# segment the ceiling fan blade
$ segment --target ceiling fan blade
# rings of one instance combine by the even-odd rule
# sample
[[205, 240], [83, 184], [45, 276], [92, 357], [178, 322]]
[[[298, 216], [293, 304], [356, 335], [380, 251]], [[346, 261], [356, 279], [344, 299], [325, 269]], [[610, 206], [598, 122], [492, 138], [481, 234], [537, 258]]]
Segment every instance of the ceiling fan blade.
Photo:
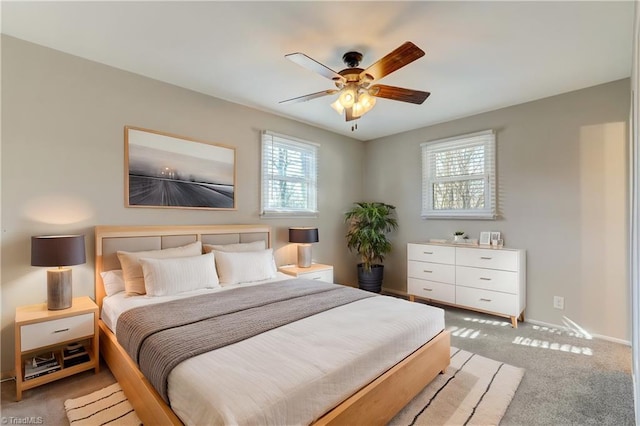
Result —
[[407, 41], [399, 47], [376, 62], [360, 73], [360, 78], [363, 78], [367, 75], [373, 77], [374, 80], [378, 80], [389, 74], [414, 61], [425, 55], [424, 51], [411, 42]]
[[279, 102], [280, 104], [287, 103], [296, 103], [308, 101], [317, 98], [325, 96], [335, 94], [339, 90], [332, 89], [301, 96], [285, 100]]
[[347, 122], [350, 121], [356, 120], [360, 117], [357, 117], [353, 116], [352, 112], [352, 108], [346, 108], [345, 111], [345, 117]]
[[317, 61], [302, 53], [298, 52], [285, 55], [285, 59], [286, 58], [297, 64], [301, 66], [317, 73], [329, 79], [334, 80], [344, 80], [344, 77]]
[[373, 85], [369, 90], [369, 94], [372, 96], [417, 104], [421, 104], [430, 96], [430, 92], [421, 91], [403, 88], [385, 85]]

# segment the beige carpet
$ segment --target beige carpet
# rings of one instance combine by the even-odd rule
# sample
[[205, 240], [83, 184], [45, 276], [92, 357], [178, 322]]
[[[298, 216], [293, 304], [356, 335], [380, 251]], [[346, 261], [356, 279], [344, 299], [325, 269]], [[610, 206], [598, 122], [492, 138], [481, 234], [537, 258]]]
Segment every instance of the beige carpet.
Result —
[[451, 346], [451, 363], [445, 373], [439, 375], [397, 415], [391, 420], [390, 425], [498, 425], [514, 395], [524, 374], [523, 369], [486, 358]]
[[[451, 363], [445, 374], [440, 374], [391, 421], [389, 425], [497, 425], [504, 414], [524, 374], [525, 370], [452, 347], [451, 352]], [[140, 421], [124, 395], [119, 385], [116, 383], [103, 389], [83, 397], [65, 401], [65, 409], [71, 426], [88, 425], [140, 425]]]
[[85, 396], [79, 398], [66, 400], [64, 403], [65, 410], [70, 423], [73, 426], [87, 425], [88, 426], [107, 425], [130, 426], [140, 426], [141, 422], [127, 399], [118, 383], [114, 384]]

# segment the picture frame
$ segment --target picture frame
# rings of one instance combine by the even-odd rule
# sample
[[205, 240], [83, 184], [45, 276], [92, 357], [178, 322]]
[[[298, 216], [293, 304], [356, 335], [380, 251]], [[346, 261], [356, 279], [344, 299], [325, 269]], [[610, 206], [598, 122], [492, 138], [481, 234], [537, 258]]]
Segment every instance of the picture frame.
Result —
[[487, 232], [489, 231], [485, 232], [482, 232], [480, 233], [479, 242], [480, 245], [490, 245], [491, 241], [491, 232]]
[[496, 241], [500, 239], [500, 232], [495, 231], [491, 231], [491, 241]]
[[235, 188], [236, 176], [236, 151], [234, 147], [211, 143], [173, 134], [125, 125], [125, 207], [132, 207], [225, 210], [236, 210]]

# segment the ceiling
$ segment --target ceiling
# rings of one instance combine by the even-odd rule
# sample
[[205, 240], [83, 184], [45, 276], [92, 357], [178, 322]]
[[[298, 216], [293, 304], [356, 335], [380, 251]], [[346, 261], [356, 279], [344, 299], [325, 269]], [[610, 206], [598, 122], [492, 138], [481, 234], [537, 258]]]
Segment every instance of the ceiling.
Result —
[[[209, 95], [276, 114], [362, 140], [376, 138], [628, 77], [631, 73], [633, 0], [618, 2], [550, 1], [546, 2], [420, 1], [407, 2], [313, 1], [283, 2], [82, 2], [1, 2], [2, 33]], [[365, 55], [360, 67], [365, 68], [408, 40], [425, 50], [427, 55], [382, 79], [380, 83], [432, 92], [422, 106], [379, 98], [375, 108], [359, 120], [357, 131], [330, 107], [335, 95], [295, 104], [278, 104], [283, 100], [335, 87], [331, 81], [284, 58], [285, 53], [302, 52], [337, 72], [345, 67], [341, 58], [346, 51], [357, 50]]]

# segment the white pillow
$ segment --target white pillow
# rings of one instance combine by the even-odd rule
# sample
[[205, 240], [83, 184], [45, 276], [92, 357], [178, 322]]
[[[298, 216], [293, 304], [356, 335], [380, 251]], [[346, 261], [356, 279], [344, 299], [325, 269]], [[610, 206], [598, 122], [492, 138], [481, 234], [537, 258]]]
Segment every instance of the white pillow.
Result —
[[140, 258], [139, 261], [142, 267], [146, 292], [147, 296], [165, 296], [205, 288], [216, 288], [220, 287], [215, 265], [213, 253], [190, 257], [170, 258]]
[[214, 251], [215, 254], [216, 266], [221, 285], [238, 284], [242, 283], [259, 281], [276, 278], [276, 269], [272, 249], [247, 252], [230, 252]]
[[125, 290], [125, 283], [123, 277], [123, 270], [110, 270], [108, 271], [104, 271], [100, 273], [103, 283], [107, 297], [117, 293]]
[[145, 294], [145, 286], [142, 268], [138, 260], [141, 258], [170, 258], [202, 255], [202, 245], [200, 241], [195, 242], [179, 247], [160, 250], [155, 250], [135, 252], [117, 251], [117, 256], [122, 267], [125, 284], [125, 289], [128, 295], [140, 295]]
[[266, 241], [256, 241], [249, 243], [238, 243], [221, 245], [203, 244], [203, 249], [206, 254], [214, 250], [218, 251], [229, 252], [236, 252], [257, 251], [266, 249]]

